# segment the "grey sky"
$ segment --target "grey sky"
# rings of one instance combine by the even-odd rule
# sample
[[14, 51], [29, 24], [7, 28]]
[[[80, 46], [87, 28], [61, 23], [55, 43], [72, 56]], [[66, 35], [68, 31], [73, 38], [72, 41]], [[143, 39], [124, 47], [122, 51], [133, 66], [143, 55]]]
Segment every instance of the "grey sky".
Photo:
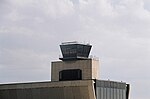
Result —
[[50, 80], [50, 62], [58, 59], [60, 54], [59, 45], [62, 41], [73, 41], [90, 42], [93, 46], [91, 54], [96, 56], [100, 58], [100, 66], [101, 70], [100, 75], [102, 79], [107, 79], [127, 82], [131, 84], [131, 99], [149, 99], [150, 85], [150, 66], [149, 68], [150, 60], [149, 62], [150, 56], [150, 0], [0, 0], [0, 83], [22, 82], [35, 81], [39, 81]]

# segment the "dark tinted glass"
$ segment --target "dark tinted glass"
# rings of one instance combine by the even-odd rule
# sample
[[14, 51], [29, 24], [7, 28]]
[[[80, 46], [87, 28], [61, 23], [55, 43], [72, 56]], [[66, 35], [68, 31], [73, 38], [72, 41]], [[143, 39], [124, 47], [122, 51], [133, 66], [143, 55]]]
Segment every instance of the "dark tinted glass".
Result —
[[81, 59], [88, 58], [90, 51], [92, 46], [91, 45], [77, 44], [70, 44], [68, 45], [60, 45], [60, 46], [62, 53], [63, 56], [62, 60], [77, 59]]
[[79, 69], [73, 69], [69, 70], [63, 70], [59, 72], [59, 79], [60, 81], [73, 80], [81, 80], [82, 78], [82, 71]]

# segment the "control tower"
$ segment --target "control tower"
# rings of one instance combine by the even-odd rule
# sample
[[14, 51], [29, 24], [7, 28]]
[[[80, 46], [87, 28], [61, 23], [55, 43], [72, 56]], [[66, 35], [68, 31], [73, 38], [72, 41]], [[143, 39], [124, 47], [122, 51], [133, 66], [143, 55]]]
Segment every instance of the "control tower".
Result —
[[51, 81], [43, 82], [39, 82], [21, 83], [1, 84], [0, 85], [0, 99], [129, 99], [129, 91], [130, 85], [124, 82], [113, 81], [107, 80], [101, 80], [99, 76], [99, 60], [97, 59], [89, 58], [90, 51], [92, 47], [92, 45], [88, 44], [83, 44], [76, 42], [65, 42], [60, 45], [60, 48], [62, 53], [62, 57], [58, 58], [61, 60], [57, 61], [53, 61], [51, 64]]
[[88, 44], [82, 44], [75, 42], [65, 42], [67, 43], [62, 43], [60, 46], [62, 53], [62, 58], [59, 59], [63, 61], [60, 61], [52, 62], [51, 69], [51, 81], [59, 81], [76, 80], [86, 80], [99, 79], [99, 74], [98, 76], [99, 68], [99, 61], [95, 59], [92, 59], [88, 57], [92, 46]]

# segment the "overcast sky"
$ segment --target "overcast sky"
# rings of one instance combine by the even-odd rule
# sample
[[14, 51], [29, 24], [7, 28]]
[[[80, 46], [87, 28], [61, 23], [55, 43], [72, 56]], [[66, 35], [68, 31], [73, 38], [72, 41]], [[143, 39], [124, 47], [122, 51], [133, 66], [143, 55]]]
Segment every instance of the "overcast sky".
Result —
[[100, 61], [100, 73], [101, 79], [107, 80], [108, 79], [118, 81], [123, 81], [131, 84], [131, 99], [149, 99], [150, 97], [150, 29], [150, 0], [0, 0], [0, 83], [24, 82], [35, 81], [46, 81], [50, 80], [50, 65], [52, 61], [58, 60], [60, 54], [59, 43], [66, 41], [72, 41], [87, 42], [93, 45], [91, 55], [99, 57]]

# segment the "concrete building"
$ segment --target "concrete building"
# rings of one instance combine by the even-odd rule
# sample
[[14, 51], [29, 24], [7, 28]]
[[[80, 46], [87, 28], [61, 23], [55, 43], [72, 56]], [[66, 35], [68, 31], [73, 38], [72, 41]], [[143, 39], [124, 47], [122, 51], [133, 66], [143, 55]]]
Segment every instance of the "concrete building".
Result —
[[49, 82], [42, 82], [26, 83], [6, 84], [1, 84], [0, 87], [0, 99], [128, 99], [129, 95], [129, 84], [124, 83], [126, 82], [122, 82], [110, 81], [100, 80], [99, 73], [99, 61], [96, 59], [88, 58], [90, 51], [92, 46], [88, 44], [80, 44], [76, 42], [69, 42], [65, 43], [62, 43], [60, 46], [62, 53], [63, 57], [59, 59], [62, 61], [56, 61], [52, 62], [51, 67], [51, 81]]

